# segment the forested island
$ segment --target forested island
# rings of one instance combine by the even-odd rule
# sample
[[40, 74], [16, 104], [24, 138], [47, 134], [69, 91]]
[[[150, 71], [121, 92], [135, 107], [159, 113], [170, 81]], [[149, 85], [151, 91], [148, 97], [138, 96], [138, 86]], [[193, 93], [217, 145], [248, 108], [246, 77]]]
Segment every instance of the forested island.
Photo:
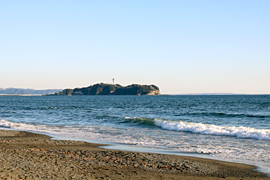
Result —
[[117, 84], [113, 84], [97, 83], [99, 84], [95, 84], [88, 87], [79, 88], [71, 89], [65, 89], [59, 92], [54, 94], [49, 94], [52, 95], [160, 95], [160, 92], [158, 87], [154, 85], [144, 85], [134, 84], [126, 86], [124, 86]]

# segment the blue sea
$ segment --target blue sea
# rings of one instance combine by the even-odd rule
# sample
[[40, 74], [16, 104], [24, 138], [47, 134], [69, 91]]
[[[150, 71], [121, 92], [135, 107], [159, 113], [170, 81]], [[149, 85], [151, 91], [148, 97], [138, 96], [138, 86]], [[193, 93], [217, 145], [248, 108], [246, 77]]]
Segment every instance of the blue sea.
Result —
[[260, 171], [267, 172], [270, 174], [270, 95], [169, 95], [167, 96], [26, 96], [0, 96], [0, 127], [6, 129], [12, 129], [43, 133], [59, 139], [76, 139], [91, 142], [103, 142], [111, 144], [106, 148], [151, 152], [155, 152], [200, 157], [227, 161], [244, 163], [258, 166]]

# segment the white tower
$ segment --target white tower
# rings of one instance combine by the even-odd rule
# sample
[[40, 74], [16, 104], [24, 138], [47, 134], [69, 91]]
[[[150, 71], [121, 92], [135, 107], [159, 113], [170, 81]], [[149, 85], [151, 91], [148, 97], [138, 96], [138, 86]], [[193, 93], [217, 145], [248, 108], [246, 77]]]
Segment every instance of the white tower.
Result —
[[114, 85], [115, 79], [113, 78], [112, 80]]

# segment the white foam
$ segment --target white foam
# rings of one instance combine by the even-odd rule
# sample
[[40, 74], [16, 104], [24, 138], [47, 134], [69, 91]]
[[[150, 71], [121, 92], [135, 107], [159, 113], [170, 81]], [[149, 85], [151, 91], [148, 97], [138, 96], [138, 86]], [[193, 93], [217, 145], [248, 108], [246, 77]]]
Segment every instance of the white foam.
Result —
[[125, 119], [144, 119], [146, 118], [136, 117], [125, 117]]
[[0, 127], [13, 129], [20, 130], [32, 131], [37, 132], [44, 133], [57, 136], [63, 136], [69, 138], [81, 139], [92, 140], [99, 140], [101, 141], [103, 139], [107, 140], [102, 133], [98, 132], [104, 130], [98, 127], [90, 126], [78, 126], [80, 125], [74, 126], [67, 126], [69, 125], [63, 126], [59, 126], [39, 125], [23, 123], [19, 123], [11, 122], [4, 120], [0, 120]]
[[249, 138], [263, 140], [270, 140], [270, 130], [268, 129], [257, 129], [248, 127], [244, 127], [240, 126], [241, 127], [229, 126], [220, 126], [209, 124], [198, 123], [194, 123], [182, 121], [169, 121], [157, 119], [155, 119], [155, 124], [160, 127], [167, 130], [178, 131], [189, 132], [201, 134], [212, 135], [228, 136], [232, 136], [240, 138]]

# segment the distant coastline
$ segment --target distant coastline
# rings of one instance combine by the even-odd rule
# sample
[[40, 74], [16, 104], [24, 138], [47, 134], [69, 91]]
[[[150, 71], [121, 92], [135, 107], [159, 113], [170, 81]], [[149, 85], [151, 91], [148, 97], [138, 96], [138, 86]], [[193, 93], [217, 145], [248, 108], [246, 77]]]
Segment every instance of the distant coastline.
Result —
[[0, 95], [3, 96], [7, 96], [11, 95], [16, 96], [34, 96], [32, 95], [39, 96], [45, 94], [49, 94], [61, 91], [63, 89], [51, 89], [39, 90], [31, 89], [15, 88], [0, 88]]
[[44, 94], [0, 94], [0, 96], [41, 96]]

